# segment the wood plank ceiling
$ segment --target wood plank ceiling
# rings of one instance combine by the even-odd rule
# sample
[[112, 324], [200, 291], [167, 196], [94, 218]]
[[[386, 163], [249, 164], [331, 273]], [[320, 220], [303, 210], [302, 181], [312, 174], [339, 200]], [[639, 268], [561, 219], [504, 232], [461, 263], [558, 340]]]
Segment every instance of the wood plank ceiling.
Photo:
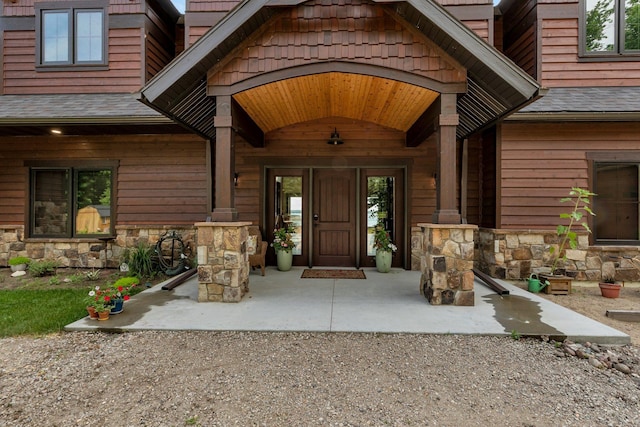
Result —
[[373, 122], [394, 129], [406, 132], [432, 103], [438, 98], [438, 93], [424, 88], [388, 79], [363, 75], [332, 72], [288, 79], [253, 88], [234, 95], [236, 100], [265, 133], [294, 124], [327, 117], [344, 117], [352, 119]]

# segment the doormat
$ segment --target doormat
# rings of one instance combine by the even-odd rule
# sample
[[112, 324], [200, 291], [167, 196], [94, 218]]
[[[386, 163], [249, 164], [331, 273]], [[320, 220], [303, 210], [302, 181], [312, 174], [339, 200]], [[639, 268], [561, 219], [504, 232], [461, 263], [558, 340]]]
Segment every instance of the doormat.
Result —
[[302, 274], [301, 278], [310, 278], [333, 279], [366, 279], [364, 271], [360, 270], [352, 270], [330, 269], [305, 269]]

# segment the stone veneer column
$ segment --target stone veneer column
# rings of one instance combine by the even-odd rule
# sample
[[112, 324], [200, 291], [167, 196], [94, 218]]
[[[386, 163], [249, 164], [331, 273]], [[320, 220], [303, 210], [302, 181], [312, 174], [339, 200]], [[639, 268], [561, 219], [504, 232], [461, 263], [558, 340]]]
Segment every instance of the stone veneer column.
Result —
[[198, 302], [239, 302], [248, 290], [250, 267], [246, 248], [248, 236], [248, 227], [251, 222], [206, 222], [194, 224], [197, 228], [198, 256], [198, 279], [199, 283]]
[[420, 291], [432, 305], [445, 305], [474, 306], [474, 274], [472, 270], [474, 266], [474, 232], [479, 228], [475, 225], [429, 224], [418, 224], [422, 231], [423, 254], [421, 258], [421, 274]]

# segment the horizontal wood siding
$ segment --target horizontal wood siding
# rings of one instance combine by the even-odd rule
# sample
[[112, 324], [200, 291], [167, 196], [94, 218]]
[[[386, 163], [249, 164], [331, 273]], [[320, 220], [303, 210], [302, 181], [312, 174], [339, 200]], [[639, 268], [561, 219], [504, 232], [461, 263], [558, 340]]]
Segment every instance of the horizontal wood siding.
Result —
[[225, 12], [230, 10], [240, 3], [240, 0], [188, 0], [186, 4], [186, 12], [213, 11], [221, 11]]
[[502, 149], [500, 154], [502, 159], [500, 189], [502, 213], [498, 227], [514, 228], [553, 229], [559, 222], [559, 213], [567, 211], [567, 206], [559, 203], [559, 199], [567, 196], [571, 186], [589, 187], [589, 173], [586, 153], [600, 151], [637, 150], [640, 131], [640, 123], [568, 123], [522, 124], [504, 123], [502, 130]]
[[506, 55], [531, 76], [537, 79], [537, 69], [536, 65], [537, 49], [537, 18], [536, 14], [535, 1], [524, 1], [519, 1], [511, 2], [510, 6], [504, 13], [502, 18], [503, 28], [503, 48]]
[[4, 36], [5, 42], [2, 61], [4, 65], [4, 73], [3, 88], [5, 94], [41, 94], [64, 93], [111, 93], [134, 92], [140, 89], [143, 84], [141, 69], [142, 62], [141, 43], [143, 36], [143, 29], [111, 29], [109, 33], [109, 69], [102, 71], [36, 71], [35, 62], [35, 31], [5, 31]]
[[146, 48], [145, 62], [146, 70], [145, 81], [148, 81], [171, 61], [175, 55], [176, 48], [175, 37], [175, 32], [173, 28], [169, 28], [152, 10], [149, 10], [146, 25], [145, 50]]
[[542, 72], [541, 77], [543, 87], [560, 87], [567, 86], [571, 87], [590, 86], [640, 86], [640, 61], [618, 61], [612, 62], [602, 61], [578, 62], [578, 39], [579, 31], [578, 18], [572, 19], [546, 19], [542, 21]]
[[[409, 225], [413, 226], [420, 222], [432, 222], [431, 216], [436, 206], [436, 196], [434, 175], [436, 160], [435, 142], [433, 138], [415, 148], [405, 148], [404, 133], [386, 128], [367, 122], [359, 122], [342, 118], [330, 118], [294, 125], [266, 134], [266, 148], [257, 149], [242, 141], [236, 142], [236, 170], [239, 174], [239, 183], [236, 189], [236, 206], [241, 220], [261, 223], [262, 195], [264, 191], [264, 186], [262, 165], [276, 166], [281, 165], [294, 166], [298, 165], [321, 164], [335, 167], [346, 166], [366, 162], [373, 166], [389, 160], [398, 159], [397, 163], [402, 163], [406, 159], [411, 159], [408, 193], [408, 211]], [[335, 126], [338, 130], [345, 145], [333, 146], [326, 143]]]
[[191, 46], [194, 43], [204, 34], [211, 28], [209, 27], [198, 27], [192, 26], [185, 29], [186, 35], [186, 39], [187, 47]]
[[492, 4], [492, 0], [436, 0], [437, 2], [438, 3], [444, 6], [448, 6], [469, 5], [477, 5]]
[[484, 20], [467, 20], [463, 21], [463, 25], [464, 24], [480, 37], [487, 42], [489, 41], [490, 32], [489, 29], [489, 25], [488, 21]]
[[28, 168], [23, 166], [25, 161], [36, 160], [119, 160], [117, 191], [117, 225], [156, 224], [162, 225], [187, 224], [205, 220], [209, 214], [206, 208], [207, 195], [206, 182], [205, 141], [194, 136], [186, 135], [154, 136], [123, 135], [121, 136], [71, 137], [57, 138], [39, 137], [0, 138], [0, 158], [4, 160], [0, 172], [0, 224], [20, 224], [24, 222], [27, 199]]

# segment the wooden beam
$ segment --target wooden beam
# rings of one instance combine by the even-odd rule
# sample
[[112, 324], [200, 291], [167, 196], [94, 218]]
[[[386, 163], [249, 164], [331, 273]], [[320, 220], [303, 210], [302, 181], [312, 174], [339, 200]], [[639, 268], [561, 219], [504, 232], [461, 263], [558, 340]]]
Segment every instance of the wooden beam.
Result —
[[436, 130], [437, 122], [441, 109], [441, 97], [438, 98], [415, 122], [409, 129], [406, 134], [406, 140], [405, 145], [408, 147], [416, 147], [429, 138]]
[[233, 127], [235, 132], [255, 148], [263, 148], [265, 145], [265, 136], [262, 130], [240, 105], [235, 99], [232, 99], [232, 113]]
[[212, 220], [215, 222], [232, 222], [237, 220], [237, 211], [235, 207], [234, 175], [235, 161], [234, 133], [232, 129], [231, 100], [231, 96], [221, 96], [216, 98], [216, 114], [214, 121], [216, 130], [215, 151], [215, 206], [212, 212]]
[[640, 310], [606, 310], [606, 316], [613, 319], [630, 322], [640, 322]]
[[456, 110], [456, 94], [440, 94], [441, 103], [440, 114], [438, 118], [437, 163], [437, 170], [436, 187], [437, 197], [436, 210], [433, 214], [433, 222], [437, 224], [461, 224], [461, 217], [456, 202], [457, 172], [456, 131], [459, 120]]

